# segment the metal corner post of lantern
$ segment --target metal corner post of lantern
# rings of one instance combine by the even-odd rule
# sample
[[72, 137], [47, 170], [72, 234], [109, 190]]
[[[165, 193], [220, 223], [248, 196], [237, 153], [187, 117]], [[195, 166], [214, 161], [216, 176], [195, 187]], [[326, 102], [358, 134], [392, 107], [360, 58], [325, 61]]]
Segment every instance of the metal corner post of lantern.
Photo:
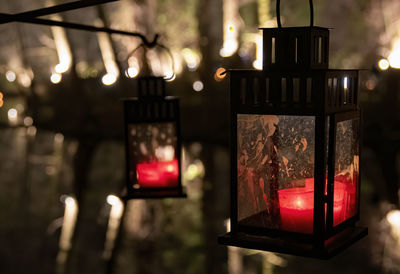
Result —
[[148, 76], [138, 78], [138, 98], [129, 98], [124, 100], [125, 133], [126, 151], [126, 170], [127, 194], [125, 199], [161, 198], [172, 197], [186, 197], [181, 184], [181, 149], [180, 126], [179, 99], [171, 96], [165, 96], [165, 81], [163, 77]]
[[281, 27], [279, 9], [280, 1], [277, 1], [278, 28], [263, 28], [263, 70], [230, 70], [231, 138], [231, 232], [217, 238], [220, 244], [326, 259], [330, 258], [368, 234], [366, 228], [356, 226], [360, 213], [360, 110], [358, 104], [358, 70], [329, 70], [329, 29], [313, 26], [313, 6], [310, 0], [311, 20], [310, 27]]

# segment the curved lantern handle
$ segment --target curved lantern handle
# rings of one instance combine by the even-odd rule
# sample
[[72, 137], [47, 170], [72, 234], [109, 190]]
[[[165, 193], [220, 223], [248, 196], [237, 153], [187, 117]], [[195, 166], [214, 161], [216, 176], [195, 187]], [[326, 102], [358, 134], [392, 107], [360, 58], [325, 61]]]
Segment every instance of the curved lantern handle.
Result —
[[167, 52], [168, 55], [171, 60], [172, 76], [169, 78], [164, 77], [164, 79], [168, 81], [169, 80], [173, 79], [175, 74], [175, 63], [173, 55], [170, 49], [162, 44], [158, 43], [157, 40], [159, 36], [158, 34], [157, 34], [153, 42], [149, 44], [142, 43], [129, 53], [127, 59], [131, 56], [140, 48], [150, 48], [150, 49], [158, 47], [162, 49]]
[[[276, 12], [277, 22], [278, 28], [282, 28], [282, 26], [280, 16], [280, 0], [276, 0]], [[309, 0], [310, 12], [310, 27], [313, 27], [314, 25], [314, 14], [313, 1], [311, 0]]]

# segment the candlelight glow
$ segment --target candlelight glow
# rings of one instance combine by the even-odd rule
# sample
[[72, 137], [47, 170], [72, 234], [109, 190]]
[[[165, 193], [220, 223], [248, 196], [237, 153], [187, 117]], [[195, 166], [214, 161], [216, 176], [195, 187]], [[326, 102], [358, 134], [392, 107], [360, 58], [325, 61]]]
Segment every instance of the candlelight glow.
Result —
[[378, 63], [379, 68], [382, 70], [386, 70], [388, 69], [390, 65], [388, 60], [386, 59], [381, 59]]
[[174, 159], [175, 155], [175, 151], [174, 147], [169, 145], [169, 146], [155, 148], [155, 154], [157, 158], [158, 161], [171, 161]]

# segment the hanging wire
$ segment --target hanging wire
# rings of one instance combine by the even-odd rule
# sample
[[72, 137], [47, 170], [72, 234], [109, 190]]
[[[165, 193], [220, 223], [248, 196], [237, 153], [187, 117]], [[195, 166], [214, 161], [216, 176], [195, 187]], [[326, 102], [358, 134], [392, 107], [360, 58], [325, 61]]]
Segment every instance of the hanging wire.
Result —
[[171, 60], [171, 62], [172, 74], [170, 78], [165, 78], [164, 76], [164, 79], [168, 81], [168, 80], [172, 80], [174, 78], [175, 74], [175, 64], [172, 52], [171, 51], [169, 48], [161, 44], [157, 44], [157, 46], [158, 46], [166, 51], [169, 56]]
[[[276, 0], [276, 15], [278, 28], [282, 28], [281, 20], [280, 15], [280, 0]], [[314, 12], [313, 1], [311, 0], [309, 0], [310, 12], [310, 27], [313, 27], [314, 25]]]

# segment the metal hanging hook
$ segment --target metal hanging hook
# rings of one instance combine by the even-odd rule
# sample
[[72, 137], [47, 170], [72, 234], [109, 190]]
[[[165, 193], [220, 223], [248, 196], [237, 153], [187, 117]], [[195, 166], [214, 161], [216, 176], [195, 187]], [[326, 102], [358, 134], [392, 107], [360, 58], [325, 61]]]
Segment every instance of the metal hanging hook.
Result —
[[[276, 0], [276, 12], [277, 22], [278, 28], [282, 28], [281, 20], [280, 15], [280, 0]], [[314, 25], [314, 14], [313, 1], [311, 0], [309, 0], [310, 12], [310, 27], [313, 27]]]

